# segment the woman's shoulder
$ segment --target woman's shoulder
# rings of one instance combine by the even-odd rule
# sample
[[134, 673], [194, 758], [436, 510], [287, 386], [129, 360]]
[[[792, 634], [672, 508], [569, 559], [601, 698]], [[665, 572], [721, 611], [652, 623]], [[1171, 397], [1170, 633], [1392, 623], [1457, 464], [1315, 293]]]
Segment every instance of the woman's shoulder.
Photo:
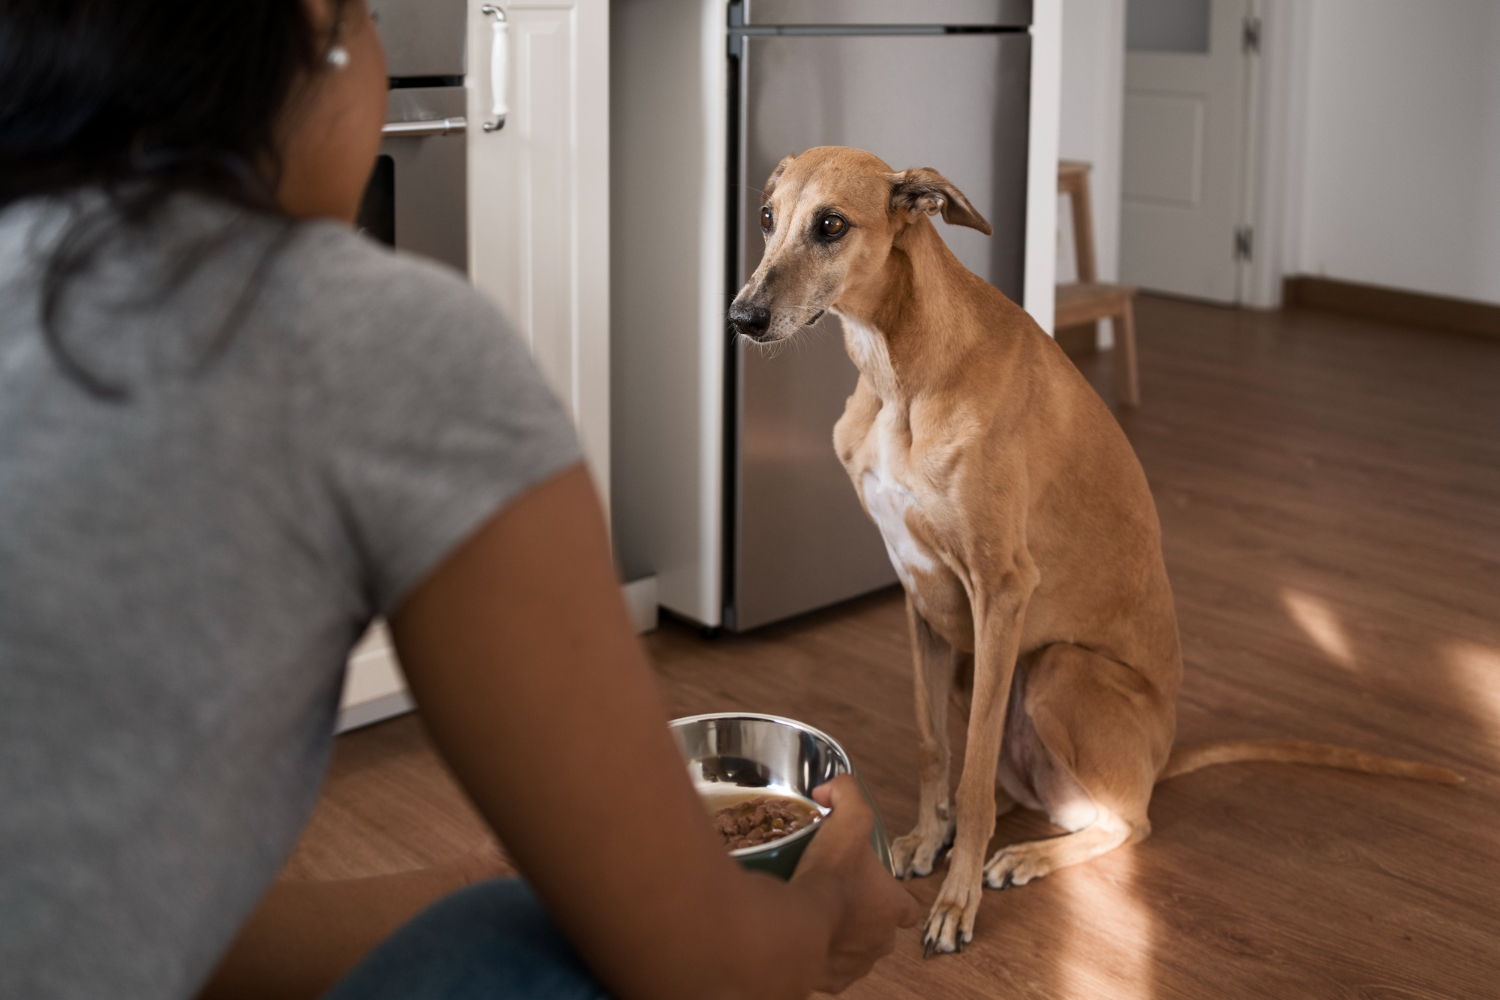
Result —
[[[289, 364], [278, 367], [293, 376], [277, 390], [291, 393], [294, 432], [308, 461], [319, 469], [315, 481], [338, 496], [337, 508], [355, 525], [377, 607], [385, 613], [464, 538], [517, 493], [578, 459], [580, 450], [570, 423], [522, 341], [506, 325], [498, 309], [456, 273], [440, 265], [398, 253], [338, 225], [301, 224], [276, 264], [278, 277], [262, 292], [271, 315], [290, 322]], [[279, 323], [265, 332], [285, 337], [289, 331]]]
[[275, 266], [277, 291], [286, 293], [301, 315], [378, 333], [392, 331], [409, 336], [443, 325], [441, 321], [463, 317], [489, 324], [502, 322], [498, 310], [460, 274], [446, 265], [393, 249], [338, 222], [320, 220], [296, 223]]
[[450, 267], [413, 254], [395, 250], [343, 222], [327, 219], [294, 221], [285, 255], [303, 274], [321, 282], [338, 282], [363, 287], [368, 293], [378, 295], [382, 286], [391, 282], [415, 287], [429, 287], [450, 292], [469, 287], [463, 276]]
[[499, 309], [459, 273], [442, 264], [397, 251], [335, 222], [298, 223], [274, 265], [274, 274], [262, 294], [262, 305], [275, 326], [289, 333], [301, 361], [316, 368], [319, 358], [344, 370], [361, 367], [404, 377], [453, 377], [458, 369], [529, 368], [531, 358]]

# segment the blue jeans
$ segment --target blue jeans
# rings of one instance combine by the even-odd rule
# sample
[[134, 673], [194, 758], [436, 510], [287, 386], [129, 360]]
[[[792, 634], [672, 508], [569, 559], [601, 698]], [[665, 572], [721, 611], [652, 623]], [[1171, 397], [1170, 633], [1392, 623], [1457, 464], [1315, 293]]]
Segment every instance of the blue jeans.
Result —
[[322, 1000], [608, 1000], [604, 992], [563, 937], [527, 885], [519, 879], [509, 878], [478, 883], [439, 900], [384, 941], [333, 988]]

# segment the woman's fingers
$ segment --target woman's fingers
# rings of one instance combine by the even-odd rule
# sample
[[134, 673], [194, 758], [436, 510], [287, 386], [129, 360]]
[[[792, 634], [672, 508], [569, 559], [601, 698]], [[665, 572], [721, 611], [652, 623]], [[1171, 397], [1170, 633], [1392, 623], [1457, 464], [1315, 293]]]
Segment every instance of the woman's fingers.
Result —
[[893, 950], [897, 927], [913, 927], [922, 914], [919, 905], [882, 865], [869, 842], [875, 816], [858, 782], [850, 776], [842, 776], [814, 790], [814, 799], [831, 810], [803, 857], [794, 881], [820, 882], [837, 902], [839, 915], [819, 989], [837, 993], [869, 972], [876, 961]]
[[[850, 775], [842, 775], [812, 790], [813, 798], [821, 804], [834, 810], [825, 823], [840, 814], [840, 834], [866, 843], [873, 828], [874, 814], [858, 781]], [[896, 924], [902, 929], [917, 925], [924, 911], [907, 890], [883, 869], [873, 851], [865, 850], [868, 860], [875, 873], [888, 876], [876, 881], [887, 890], [886, 895], [894, 900]]]
[[836, 824], [845, 836], [853, 836], [861, 830], [866, 837], [873, 827], [874, 814], [857, 780], [848, 774], [839, 776], [813, 789], [813, 797], [819, 804], [832, 809], [834, 813], [825, 820], [825, 824], [837, 817]]

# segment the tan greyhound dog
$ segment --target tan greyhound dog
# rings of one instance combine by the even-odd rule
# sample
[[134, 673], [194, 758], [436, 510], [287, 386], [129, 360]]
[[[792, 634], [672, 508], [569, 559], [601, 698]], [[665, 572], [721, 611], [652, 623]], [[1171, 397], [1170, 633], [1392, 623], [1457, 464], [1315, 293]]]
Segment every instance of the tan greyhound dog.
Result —
[[[982, 888], [1019, 885], [1148, 836], [1148, 802], [1157, 781], [1204, 765], [1239, 760], [1281, 760], [1442, 781], [1460, 780], [1444, 769], [1300, 741], [1233, 741], [1171, 753], [1182, 660], [1154, 505], [1140, 464], [1108, 408], [1031, 316], [957, 261], [928, 217], [990, 233], [991, 228], [956, 187], [932, 169], [893, 170], [870, 152], [820, 146], [780, 162], [765, 185], [760, 220], [766, 239], [765, 257], [729, 311], [736, 330], [763, 344], [785, 339], [829, 310], [840, 317], [860, 379], [834, 431], [834, 445], [905, 586], [915, 668], [921, 790], [917, 824], [892, 846], [899, 875], [927, 875], [951, 841], [950, 869], [924, 929], [926, 952], [954, 952], [971, 940]], [[1003, 847], [984, 862], [997, 815], [1017, 804], [1044, 811], [1065, 835]], [[947, 708], [957, 678], [971, 681], [966, 759], [953, 810], [950, 801]]]

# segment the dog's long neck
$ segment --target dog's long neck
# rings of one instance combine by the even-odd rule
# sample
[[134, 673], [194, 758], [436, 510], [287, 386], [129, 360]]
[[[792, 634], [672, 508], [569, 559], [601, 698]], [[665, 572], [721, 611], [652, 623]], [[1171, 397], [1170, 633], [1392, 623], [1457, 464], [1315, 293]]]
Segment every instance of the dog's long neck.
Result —
[[944, 243], [931, 222], [924, 218], [912, 224], [894, 245], [879, 275], [861, 287], [849, 289], [831, 306], [844, 322], [846, 345], [856, 365], [884, 402], [908, 405], [914, 398], [940, 391], [961, 373], [966, 359], [978, 345], [985, 326], [983, 318], [974, 314], [973, 284], [984, 282], [966, 270]]

